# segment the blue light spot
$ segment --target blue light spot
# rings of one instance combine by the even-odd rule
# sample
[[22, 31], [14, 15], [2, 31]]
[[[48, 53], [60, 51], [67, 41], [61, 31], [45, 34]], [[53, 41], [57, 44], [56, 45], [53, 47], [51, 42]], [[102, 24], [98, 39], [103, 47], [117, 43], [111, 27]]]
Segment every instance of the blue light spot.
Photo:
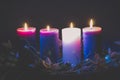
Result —
[[17, 51], [16, 56], [17, 60], [19, 57], [19, 53]]
[[32, 64], [27, 65], [32, 68], [35, 67], [35, 66], [36, 65]]
[[105, 58], [106, 63], [107, 63], [111, 62], [111, 58], [110, 55], [106, 55]]

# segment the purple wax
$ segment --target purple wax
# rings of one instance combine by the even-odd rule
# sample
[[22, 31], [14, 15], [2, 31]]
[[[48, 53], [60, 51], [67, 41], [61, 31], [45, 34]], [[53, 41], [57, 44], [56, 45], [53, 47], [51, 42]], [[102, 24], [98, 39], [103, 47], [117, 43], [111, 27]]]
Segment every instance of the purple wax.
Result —
[[86, 27], [84, 28], [83, 29], [83, 47], [84, 59], [91, 58], [89, 59], [94, 59], [95, 53], [100, 53], [102, 48], [102, 44], [101, 37], [102, 28], [98, 27], [94, 27], [90, 28], [91, 27]]
[[59, 41], [58, 43], [59, 39], [59, 33], [58, 29], [54, 28], [50, 28], [48, 31], [45, 27], [45, 29], [41, 29], [40, 32], [40, 56], [44, 61], [47, 57], [51, 59], [50, 60], [54, 63], [55, 63], [58, 61], [59, 55], [58, 57], [59, 51]]

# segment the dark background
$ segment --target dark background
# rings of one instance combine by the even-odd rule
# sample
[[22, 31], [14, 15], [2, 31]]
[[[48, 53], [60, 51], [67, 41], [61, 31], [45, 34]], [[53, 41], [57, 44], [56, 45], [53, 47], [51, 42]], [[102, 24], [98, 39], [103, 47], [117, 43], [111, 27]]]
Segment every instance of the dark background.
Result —
[[93, 18], [95, 22], [95, 26], [101, 26], [103, 29], [103, 37], [109, 40], [119, 40], [120, 38], [120, 11], [119, 6], [120, 8], [119, 0], [58, 0], [19, 0], [5, 1], [5, 0], [0, 2], [0, 38], [1, 38], [0, 40], [9, 39], [13, 39], [16, 34], [16, 30], [18, 27], [22, 27], [24, 22], [28, 22], [29, 26], [33, 26], [37, 28], [37, 33], [38, 33], [40, 28], [44, 27], [48, 24], [52, 26], [50, 27], [55, 27], [61, 29], [69, 26], [69, 22], [73, 21], [75, 23], [76, 27], [82, 28], [89, 25], [89, 22], [90, 18]]

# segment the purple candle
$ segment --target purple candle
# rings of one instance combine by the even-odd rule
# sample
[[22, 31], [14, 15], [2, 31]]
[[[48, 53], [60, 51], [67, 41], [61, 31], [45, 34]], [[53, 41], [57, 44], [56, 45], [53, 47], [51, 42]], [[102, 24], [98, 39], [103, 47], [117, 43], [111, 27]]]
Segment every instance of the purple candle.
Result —
[[93, 22], [91, 19], [90, 23], [90, 27], [87, 27], [83, 28], [83, 45], [84, 59], [91, 58], [89, 59], [94, 59], [94, 54], [97, 53], [101, 53], [101, 47], [102, 49], [101, 45], [102, 46], [101, 36], [102, 28], [100, 27], [93, 27]]
[[40, 56], [44, 61], [47, 57], [50, 58], [53, 63], [56, 63], [59, 57], [58, 58], [59, 50], [59, 41], [58, 43], [59, 39], [59, 30], [55, 28], [50, 28], [48, 25], [47, 28], [41, 29], [40, 32]]

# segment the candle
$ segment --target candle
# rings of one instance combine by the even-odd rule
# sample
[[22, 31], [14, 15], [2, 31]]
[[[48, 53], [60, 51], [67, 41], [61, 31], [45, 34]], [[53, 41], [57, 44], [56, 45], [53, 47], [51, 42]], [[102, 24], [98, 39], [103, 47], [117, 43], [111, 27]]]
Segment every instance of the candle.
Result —
[[17, 33], [19, 37], [24, 39], [28, 41], [32, 46], [36, 47], [36, 35], [35, 37], [36, 33], [36, 28], [34, 27], [28, 27], [27, 22], [26, 24], [25, 22], [24, 27], [20, 28], [17, 29]]
[[63, 62], [65, 63], [69, 63], [73, 66], [76, 66], [79, 62], [80, 64], [81, 50], [81, 29], [79, 28], [75, 28], [73, 27], [73, 23], [71, 23], [70, 26], [70, 28], [66, 28], [62, 29], [62, 40], [63, 54]]
[[54, 63], [55, 63], [58, 61], [59, 55], [58, 57], [59, 51], [59, 41], [58, 43], [59, 37], [59, 30], [55, 28], [50, 28], [50, 26], [47, 26], [47, 28], [40, 29], [40, 57], [45, 60], [47, 57], [51, 59], [50, 60]]
[[83, 45], [84, 59], [91, 58], [89, 59], [94, 59], [94, 54], [96, 53], [100, 53], [101, 51], [101, 43], [102, 45], [101, 40], [101, 36], [102, 28], [100, 27], [96, 27], [94, 26], [93, 28], [93, 21], [91, 18], [90, 23], [90, 27], [87, 27], [83, 28]]

